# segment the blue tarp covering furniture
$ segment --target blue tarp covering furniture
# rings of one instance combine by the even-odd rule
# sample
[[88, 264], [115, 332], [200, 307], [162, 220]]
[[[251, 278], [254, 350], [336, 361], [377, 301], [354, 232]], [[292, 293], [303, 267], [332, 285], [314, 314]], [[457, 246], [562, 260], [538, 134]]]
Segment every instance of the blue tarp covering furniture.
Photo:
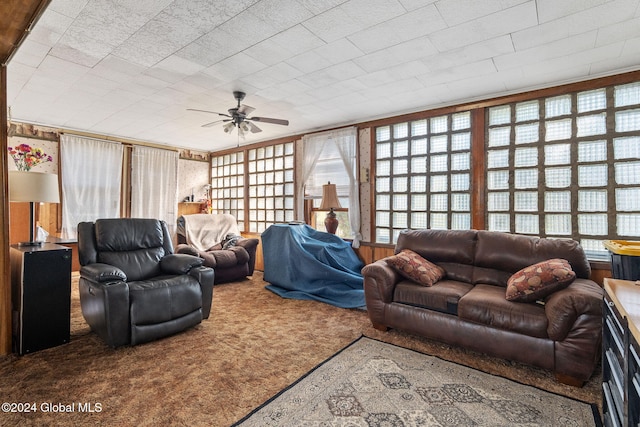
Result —
[[306, 224], [274, 224], [262, 233], [262, 238], [264, 265], [264, 280], [270, 283], [266, 288], [285, 298], [321, 301], [341, 308], [353, 308], [365, 306], [363, 283], [363, 278], [360, 272], [363, 265], [352, 249], [351, 244], [332, 234], [317, 231]]

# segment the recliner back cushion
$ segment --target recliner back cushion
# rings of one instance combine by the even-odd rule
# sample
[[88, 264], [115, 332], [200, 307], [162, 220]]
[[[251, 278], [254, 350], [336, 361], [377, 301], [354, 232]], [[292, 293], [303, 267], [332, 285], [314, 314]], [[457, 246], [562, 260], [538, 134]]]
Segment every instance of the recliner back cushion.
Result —
[[161, 222], [153, 219], [125, 218], [127, 219], [103, 219], [97, 220], [95, 224], [96, 242], [97, 248], [99, 252], [108, 251], [112, 252], [123, 251], [129, 251], [141, 249], [154, 248], [163, 246], [163, 232]]
[[162, 222], [152, 219], [126, 218], [128, 219], [101, 219], [96, 221], [95, 226], [96, 244], [98, 253], [97, 261], [115, 266], [124, 271], [128, 281], [142, 280], [161, 274], [159, 261], [166, 254]]

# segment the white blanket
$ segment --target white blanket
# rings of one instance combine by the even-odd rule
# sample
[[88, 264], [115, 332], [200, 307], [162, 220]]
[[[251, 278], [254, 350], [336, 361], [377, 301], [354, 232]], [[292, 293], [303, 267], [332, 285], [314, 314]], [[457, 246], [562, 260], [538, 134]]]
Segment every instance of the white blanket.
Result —
[[235, 217], [229, 214], [194, 214], [190, 215], [183, 215], [184, 225], [184, 232], [187, 243], [200, 251], [204, 251], [221, 242], [229, 234], [241, 235]]

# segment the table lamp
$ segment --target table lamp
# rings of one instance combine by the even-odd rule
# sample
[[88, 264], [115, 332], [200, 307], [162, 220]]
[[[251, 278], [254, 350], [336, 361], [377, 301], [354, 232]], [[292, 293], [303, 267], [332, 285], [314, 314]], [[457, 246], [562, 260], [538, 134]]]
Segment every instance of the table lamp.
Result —
[[36, 225], [35, 216], [35, 203], [60, 203], [59, 194], [58, 175], [38, 172], [26, 171], [9, 171], [9, 200], [12, 202], [30, 202], [30, 238], [28, 242], [20, 242], [18, 246], [40, 246], [43, 242], [36, 241], [37, 232], [35, 229]]
[[336, 185], [329, 182], [323, 186], [323, 195], [320, 210], [330, 210], [327, 214], [324, 222], [327, 233], [335, 234], [339, 224], [339, 222], [334, 211], [334, 208], [341, 208], [341, 206], [337, 194]]

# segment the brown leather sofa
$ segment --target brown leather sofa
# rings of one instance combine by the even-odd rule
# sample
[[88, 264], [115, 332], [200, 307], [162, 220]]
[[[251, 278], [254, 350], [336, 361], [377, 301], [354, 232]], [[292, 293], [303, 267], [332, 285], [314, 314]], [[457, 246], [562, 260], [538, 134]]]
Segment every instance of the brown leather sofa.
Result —
[[[404, 278], [383, 259], [368, 265], [362, 270], [367, 310], [374, 327], [381, 330], [396, 328], [428, 338], [509, 360], [516, 361], [554, 371], [559, 382], [579, 386], [589, 379], [598, 363], [601, 352], [602, 288], [590, 279], [590, 265], [580, 245], [573, 240], [545, 239], [505, 233], [471, 230], [458, 231], [444, 230], [404, 230], [399, 236], [395, 250], [396, 254], [405, 249], [410, 249], [444, 269], [446, 276], [429, 288]], [[513, 273], [533, 264], [553, 258], [562, 258], [568, 260], [577, 278], [566, 288], [553, 293], [541, 301], [528, 303], [508, 301], [505, 297], [506, 283]]]

